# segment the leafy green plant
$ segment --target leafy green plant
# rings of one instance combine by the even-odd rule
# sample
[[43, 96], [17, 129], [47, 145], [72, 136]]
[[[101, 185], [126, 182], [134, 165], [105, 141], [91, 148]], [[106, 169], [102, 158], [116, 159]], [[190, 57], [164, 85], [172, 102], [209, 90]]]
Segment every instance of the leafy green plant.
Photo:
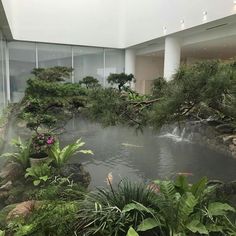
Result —
[[17, 138], [19, 139], [13, 139], [12, 141], [12, 145], [16, 148], [18, 152], [12, 153], [5, 153], [0, 156], [3, 157], [8, 157], [12, 159], [13, 161], [19, 163], [25, 170], [29, 165], [30, 150], [31, 140], [25, 143], [23, 142], [22, 141], [20, 137]]
[[207, 179], [203, 178], [198, 182], [192, 185], [188, 183], [186, 177], [180, 176], [175, 181], [169, 180], [159, 181], [161, 180], [154, 181], [156, 188], [133, 184], [125, 182], [115, 190], [110, 184], [110, 190], [104, 189], [98, 189], [97, 191], [89, 193], [82, 204], [78, 219], [78, 229], [90, 235], [97, 233], [103, 235], [117, 235], [121, 236], [125, 235], [129, 236], [134, 235], [159, 235], [163, 236], [192, 235], [217, 233], [217, 235], [235, 235], [236, 226], [230, 218], [231, 212], [235, 216], [235, 209], [228, 204], [219, 202], [214, 200], [215, 186], [207, 186]]
[[128, 230], [130, 225], [133, 225], [134, 228], [141, 223], [143, 218], [153, 215], [153, 211], [151, 208], [153, 205], [155, 199], [155, 195], [152, 190], [147, 188], [144, 184], [140, 183], [132, 183], [128, 180], [124, 180], [120, 182], [116, 190], [110, 183], [110, 189], [104, 189], [102, 188], [95, 191], [89, 193], [81, 204], [80, 210], [78, 216], [77, 232], [86, 233], [86, 235], [92, 235], [98, 233], [98, 235], [109, 235], [120, 236], [125, 235]]
[[78, 183], [74, 183], [67, 178], [58, 176], [53, 177], [55, 178], [50, 178], [46, 185], [43, 185], [36, 189], [35, 188], [31, 191], [28, 191], [27, 196], [30, 199], [41, 201], [46, 201], [44, 200], [51, 201], [59, 200], [64, 201], [72, 201], [79, 200], [83, 199], [86, 192], [86, 189], [79, 184]]
[[75, 235], [74, 232], [74, 226], [76, 218], [76, 212], [78, 211], [79, 207], [78, 203], [74, 201], [50, 201], [48, 202], [42, 202], [39, 208], [34, 210], [30, 216], [30, 217], [22, 219], [23, 218], [17, 218], [10, 221], [6, 230], [9, 235], [23, 236], [28, 235], [48, 235], [53, 236], [66, 235], [71, 236]]
[[52, 173], [51, 172], [51, 167], [46, 163], [44, 163], [44, 164], [32, 166], [32, 167], [26, 169], [26, 171], [25, 178], [29, 178], [28, 177], [32, 178], [33, 182], [34, 185], [37, 186], [41, 184], [42, 182], [44, 183], [48, 180]]
[[79, 153], [88, 154], [92, 154], [94, 153], [90, 150], [79, 150], [85, 143], [80, 140], [82, 139], [78, 139], [77, 141], [73, 143], [68, 145], [61, 149], [60, 146], [60, 144], [58, 140], [52, 145], [49, 151], [49, 157], [58, 168], [61, 168], [74, 154]]

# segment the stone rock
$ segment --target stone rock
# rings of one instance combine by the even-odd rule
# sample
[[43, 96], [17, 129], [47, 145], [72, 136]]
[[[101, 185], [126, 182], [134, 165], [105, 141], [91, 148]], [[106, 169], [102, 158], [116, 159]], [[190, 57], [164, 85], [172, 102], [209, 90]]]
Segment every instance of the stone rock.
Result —
[[223, 141], [225, 144], [229, 144], [232, 143], [235, 138], [236, 141], [236, 135], [227, 135], [229, 136], [225, 136], [223, 137]]
[[0, 191], [5, 191], [3, 190], [8, 191], [11, 189], [12, 189], [13, 185], [12, 186], [12, 181], [11, 180], [9, 181], [0, 187]]
[[20, 164], [13, 162], [8, 162], [3, 168], [1, 172], [0, 173], [0, 178], [4, 179], [5, 183], [9, 181], [15, 182], [13, 181], [17, 180], [22, 177], [24, 172], [22, 166]]
[[6, 199], [9, 195], [9, 191], [0, 191], [0, 200]]
[[91, 177], [89, 173], [90, 172], [85, 171], [82, 165], [83, 164], [78, 163], [74, 163], [72, 164], [68, 164], [63, 167], [61, 171], [61, 174], [65, 177], [69, 177], [73, 182], [82, 184], [84, 187], [88, 187], [91, 181]]
[[10, 193], [8, 197], [5, 201], [5, 204], [8, 205], [15, 204], [16, 202], [20, 202], [18, 200], [18, 196], [16, 196], [11, 194]]
[[22, 217], [24, 218], [31, 214], [32, 213], [34, 209], [38, 208], [40, 206], [40, 202], [39, 201], [31, 200], [32, 201], [27, 201], [17, 204], [14, 209], [13, 209], [9, 212], [7, 216], [7, 220], [11, 220], [18, 217]]
[[235, 138], [233, 138], [232, 142], [235, 146], [236, 144], [236, 135]]
[[234, 144], [230, 144], [229, 146], [229, 150], [232, 152], [235, 152], [236, 150], [236, 146]]
[[234, 127], [229, 124], [223, 124], [216, 126], [216, 130], [221, 133], [232, 133], [234, 131]]

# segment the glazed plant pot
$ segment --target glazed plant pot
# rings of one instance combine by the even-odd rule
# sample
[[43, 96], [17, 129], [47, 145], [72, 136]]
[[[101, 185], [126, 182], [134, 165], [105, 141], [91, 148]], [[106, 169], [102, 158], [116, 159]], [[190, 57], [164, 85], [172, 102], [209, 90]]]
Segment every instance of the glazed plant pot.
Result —
[[43, 158], [30, 158], [30, 164], [31, 168], [33, 166], [41, 165], [47, 162], [48, 162], [49, 157], [45, 157]]

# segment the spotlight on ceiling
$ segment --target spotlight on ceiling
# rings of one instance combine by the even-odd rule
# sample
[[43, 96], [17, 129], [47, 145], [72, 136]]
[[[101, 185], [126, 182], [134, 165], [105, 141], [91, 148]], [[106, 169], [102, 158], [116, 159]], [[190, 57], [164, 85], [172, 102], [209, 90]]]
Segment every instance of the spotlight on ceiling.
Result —
[[185, 23], [183, 19], [180, 21], [181, 27], [181, 29], [185, 29]]
[[233, 2], [236, 6], [236, 0], [233, 0]]
[[166, 35], [167, 33], [167, 27], [165, 25], [163, 28], [163, 34]]
[[204, 22], [207, 21], [207, 11], [203, 11], [203, 20]]

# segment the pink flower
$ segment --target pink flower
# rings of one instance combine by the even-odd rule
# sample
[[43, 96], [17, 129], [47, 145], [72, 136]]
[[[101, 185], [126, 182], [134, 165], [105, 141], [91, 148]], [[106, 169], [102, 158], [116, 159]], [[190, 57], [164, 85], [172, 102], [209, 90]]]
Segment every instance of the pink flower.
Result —
[[54, 141], [53, 137], [49, 137], [47, 141], [47, 144], [53, 144], [54, 142]]

